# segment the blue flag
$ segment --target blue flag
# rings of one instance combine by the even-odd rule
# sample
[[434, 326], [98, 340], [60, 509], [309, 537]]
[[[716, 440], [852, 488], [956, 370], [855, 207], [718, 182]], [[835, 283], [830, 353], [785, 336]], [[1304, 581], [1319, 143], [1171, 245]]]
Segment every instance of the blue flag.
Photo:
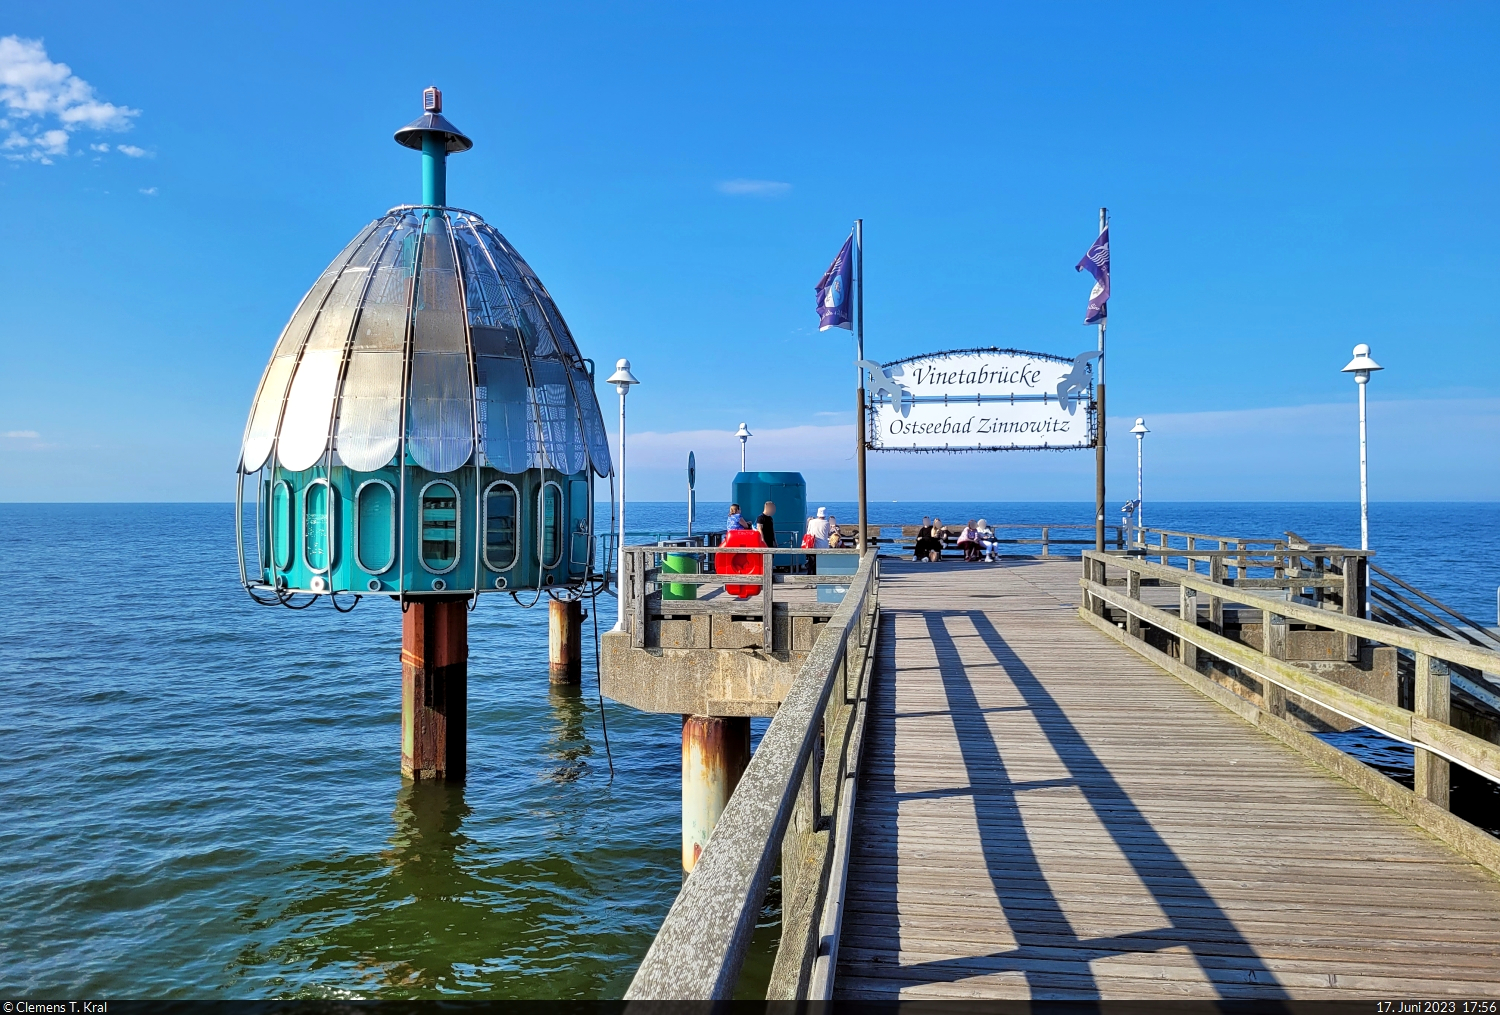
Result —
[[817, 309], [820, 319], [820, 331], [836, 327], [852, 330], [852, 282], [853, 238], [851, 234], [816, 287]]
[[1095, 280], [1090, 296], [1084, 324], [1093, 324], [1104, 320], [1107, 315], [1107, 302], [1110, 296], [1110, 273], [1109, 230], [1106, 225], [1081, 261], [1075, 266], [1075, 270], [1088, 270]]

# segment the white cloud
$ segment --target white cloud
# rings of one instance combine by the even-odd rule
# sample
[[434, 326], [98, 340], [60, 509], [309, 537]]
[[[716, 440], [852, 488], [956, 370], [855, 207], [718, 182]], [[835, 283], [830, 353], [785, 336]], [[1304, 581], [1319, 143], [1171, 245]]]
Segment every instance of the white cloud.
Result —
[[133, 145], [126, 144], [122, 144], [117, 146], [118, 151], [132, 158], [139, 158], [150, 154], [147, 150]]
[[36, 439], [40, 437], [39, 432], [31, 430], [15, 430], [4, 432], [3, 436], [7, 438], [26, 439]]
[[4, 142], [0, 142], [0, 150], [5, 151], [5, 158], [14, 161], [30, 160], [52, 165], [53, 157], [64, 157], [68, 154], [69, 134], [60, 128], [43, 131], [32, 131], [28, 133], [12, 130]]
[[793, 188], [790, 183], [776, 181], [747, 179], [732, 179], [717, 183], [716, 188], [719, 192], [734, 196], [778, 197], [783, 196]]
[[100, 143], [98, 144], [92, 144], [89, 146], [91, 150], [98, 152], [107, 152], [111, 150], [110, 145], [106, 143]]
[[[92, 86], [72, 73], [70, 66], [49, 60], [43, 42], [12, 35], [0, 37], [0, 101], [6, 114], [0, 128], [9, 132], [0, 149], [10, 161], [30, 160], [47, 164], [69, 153], [69, 133], [79, 129], [127, 131], [140, 111], [100, 100]], [[90, 145], [94, 151], [108, 151], [108, 145]], [[125, 152], [133, 157], [146, 152], [143, 148]]]
[[158, 188], [154, 186], [147, 188], [142, 188], [138, 191], [142, 194], [149, 196], [154, 196], [158, 194]]

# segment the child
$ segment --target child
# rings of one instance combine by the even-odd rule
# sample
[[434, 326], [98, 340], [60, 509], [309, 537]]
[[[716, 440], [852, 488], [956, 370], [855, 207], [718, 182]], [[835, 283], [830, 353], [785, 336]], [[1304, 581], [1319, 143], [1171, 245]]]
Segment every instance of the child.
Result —
[[727, 519], [726, 532], [732, 532], [748, 527], [745, 523], [741, 513], [741, 509], [739, 504], [735, 503], [730, 505], [730, 512]]

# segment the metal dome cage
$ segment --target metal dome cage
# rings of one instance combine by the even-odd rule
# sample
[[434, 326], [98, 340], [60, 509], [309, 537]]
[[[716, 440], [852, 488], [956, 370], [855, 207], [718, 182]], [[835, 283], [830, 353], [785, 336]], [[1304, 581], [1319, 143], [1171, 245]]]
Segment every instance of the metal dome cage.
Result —
[[237, 517], [245, 519], [245, 486], [254, 483], [253, 537], [241, 524], [239, 554], [242, 582], [253, 593], [267, 589], [285, 604], [292, 593], [421, 596], [580, 586], [594, 573], [593, 478], [612, 475], [609, 447], [593, 386], [593, 362], [584, 358], [542, 282], [504, 237], [475, 213], [444, 205], [440, 152], [436, 185], [423, 188], [435, 203], [395, 207], [363, 229], [318, 278], [285, 327], [257, 389], [242, 443]]

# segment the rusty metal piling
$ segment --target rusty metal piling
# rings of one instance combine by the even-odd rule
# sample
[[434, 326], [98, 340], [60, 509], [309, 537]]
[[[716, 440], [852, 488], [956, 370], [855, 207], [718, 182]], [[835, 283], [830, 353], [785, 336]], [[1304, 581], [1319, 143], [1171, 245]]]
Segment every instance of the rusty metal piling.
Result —
[[551, 599], [549, 606], [549, 679], [552, 684], [578, 684], [581, 679], [581, 631], [582, 609], [580, 600]]
[[682, 736], [682, 864], [684, 876], [694, 868], [750, 759], [750, 721], [748, 717], [719, 717], [688, 715], [683, 717]]
[[402, 775], [415, 780], [464, 781], [466, 768], [467, 660], [467, 596], [442, 596], [411, 600], [403, 616], [402, 663]]

